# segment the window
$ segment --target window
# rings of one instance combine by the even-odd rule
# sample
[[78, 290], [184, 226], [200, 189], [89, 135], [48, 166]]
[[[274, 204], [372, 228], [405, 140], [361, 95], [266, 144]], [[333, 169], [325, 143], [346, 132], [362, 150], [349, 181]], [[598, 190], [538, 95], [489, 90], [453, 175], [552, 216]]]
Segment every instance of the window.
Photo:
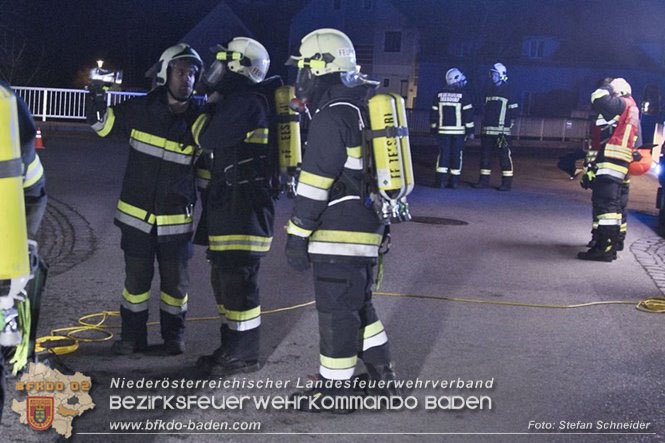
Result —
[[402, 32], [389, 31], [385, 33], [384, 48], [384, 52], [401, 52], [401, 40]]
[[383, 81], [383, 87], [388, 88], [390, 85], [390, 79], [386, 78]]
[[336, 10], [340, 10], [341, 8], [341, 0], [333, 0], [333, 9]]

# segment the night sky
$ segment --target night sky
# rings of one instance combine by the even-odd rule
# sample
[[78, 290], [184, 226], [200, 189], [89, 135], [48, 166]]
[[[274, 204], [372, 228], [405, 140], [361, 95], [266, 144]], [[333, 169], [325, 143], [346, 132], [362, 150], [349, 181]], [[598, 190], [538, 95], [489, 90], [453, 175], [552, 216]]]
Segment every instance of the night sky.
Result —
[[[90, 68], [94, 67], [97, 59], [105, 59], [105, 67], [124, 70], [124, 89], [145, 89], [150, 84], [143, 75], [165, 48], [177, 42], [218, 4], [218, 0], [49, 0], [0, 0], [0, 76], [15, 86], [83, 87]], [[665, 38], [665, 27], [662, 22], [665, 12], [665, 0], [472, 0], [392, 0], [392, 4], [419, 26], [421, 34], [421, 61], [441, 60], [446, 43], [443, 36], [451, 29], [461, 38], [485, 45], [487, 55], [503, 57], [501, 42], [510, 40], [521, 33], [554, 35], [570, 48], [567, 55], [570, 62], [576, 56], [587, 61], [597, 55], [597, 62], [613, 64], [615, 59], [635, 55], [629, 50], [622, 52], [622, 46], [642, 40], [657, 40]], [[291, 18], [310, 0], [225, 0], [233, 11], [268, 49], [272, 58], [271, 74], [284, 74], [283, 62], [288, 54], [288, 32]], [[574, 28], [564, 30], [556, 17], [568, 17]], [[19, 56], [14, 70], [10, 71], [4, 62], [13, 56]], [[361, 0], [344, 0], [345, 4], [351, 5]], [[592, 48], [590, 42], [599, 43]]]
[[[97, 59], [103, 59], [106, 67], [124, 70], [123, 88], [147, 88], [149, 83], [144, 79], [144, 72], [154, 63], [165, 48], [176, 43], [220, 2], [213, 0], [125, 0], [45, 1], [0, 0], [0, 58], [21, 54], [19, 67], [10, 73], [5, 66], [2, 73], [15, 86], [82, 87], [87, 73]], [[228, 4], [258, 39], [274, 39], [275, 34], [284, 36], [280, 41], [286, 51], [290, 19], [308, 0], [226, 0]], [[260, 25], [267, 22], [271, 23], [270, 27]]]

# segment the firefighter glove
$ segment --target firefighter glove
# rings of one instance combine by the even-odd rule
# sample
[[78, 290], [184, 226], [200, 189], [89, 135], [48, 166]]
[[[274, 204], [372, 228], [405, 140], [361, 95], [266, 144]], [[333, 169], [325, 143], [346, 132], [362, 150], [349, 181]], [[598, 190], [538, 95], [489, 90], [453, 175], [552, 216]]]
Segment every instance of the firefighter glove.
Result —
[[307, 251], [309, 239], [308, 238], [296, 236], [297, 235], [288, 235], [286, 247], [286, 252], [287, 260], [290, 266], [299, 271], [304, 271], [310, 268], [310, 263], [309, 256]]
[[596, 176], [595, 171], [590, 169], [582, 176], [581, 185], [582, 189], [590, 189], [593, 181], [594, 180]]

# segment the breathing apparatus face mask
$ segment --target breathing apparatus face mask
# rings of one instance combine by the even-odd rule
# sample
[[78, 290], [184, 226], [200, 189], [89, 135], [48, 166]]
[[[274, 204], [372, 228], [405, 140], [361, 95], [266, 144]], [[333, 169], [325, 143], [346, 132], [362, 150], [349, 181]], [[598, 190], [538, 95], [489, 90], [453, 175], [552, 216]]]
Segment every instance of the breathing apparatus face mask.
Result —
[[316, 76], [314, 75], [309, 67], [304, 67], [299, 69], [297, 75], [295, 85], [295, 94], [297, 98], [306, 103], [310, 102], [313, 98], [316, 87]]
[[215, 60], [205, 72], [203, 77], [202, 82], [208, 89], [213, 90], [220, 84], [224, 75], [226, 71], [226, 67], [224, 62], [217, 60]]

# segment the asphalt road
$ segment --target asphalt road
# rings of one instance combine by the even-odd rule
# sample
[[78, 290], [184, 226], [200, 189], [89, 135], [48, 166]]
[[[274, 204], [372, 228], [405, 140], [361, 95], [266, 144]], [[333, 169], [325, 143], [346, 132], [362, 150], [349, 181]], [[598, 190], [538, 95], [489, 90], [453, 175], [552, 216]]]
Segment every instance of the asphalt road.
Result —
[[[412, 409], [384, 412], [365, 410], [348, 415], [308, 414], [246, 404], [241, 410], [127, 410], [110, 408], [111, 396], [177, 395], [262, 397], [287, 395], [318, 369], [317, 318], [312, 306], [263, 315], [260, 371], [236, 379], [240, 381], [288, 381], [287, 388], [112, 389], [112, 379], [196, 379], [195, 360], [218, 346], [218, 320], [204, 320], [216, 315], [203, 248], [197, 250], [191, 264], [190, 319], [205, 318], [188, 323], [186, 354], [172, 358], [160, 353], [158, 327], [151, 327], [150, 341], [156, 345], [145, 354], [117, 358], [110, 352], [110, 342], [82, 343], [77, 352], [57, 358], [56, 367], [80, 372], [93, 378], [92, 396], [97, 408], [75, 419], [73, 441], [300, 441], [564, 441], [665, 441], [663, 315], [643, 313], [628, 304], [604, 305], [573, 309], [554, 309], [460, 302], [404, 296], [377, 296], [375, 304], [388, 333], [399, 378], [421, 382], [469, 380], [491, 382], [491, 388], [415, 387], [406, 391], [418, 404]], [[515, 180], [513, 193], [471, 189], [466, 182], [459, 190], [431, 189], [433, 151], [415, 148], [418, 185], [409, 200], [415, 217], [435, 217], [440, 224], [408, 222], [393, 227], [393, 249], [386, 258], [386, 274], [381, 290], [405, 295], [470, 298], [490, 302], [561, 305], [662, 296], [662, 241], [656, 233], [655, 200], [657, 181], [652, 177], [634, 178], [631, 190], [629, 230], [625, 249], [613, 264], [576, 261], [575, 256], [590, 238], [590, 194], [555, 168], [556, 158], [523, 149], [515, 154]], [[119, 230], [111, 223], [126, 159], [127, 147], [83, 135], [50, 138], [42, 155], [52, 201], [41, 238], [53, 261], [40, 327], [41, 336], [56, 327], [74, 325], [82, 315], [118, 309], [123, 285], [122, 253], [119, 247]], [[288, 268], [284, 256], [285, 232], [277, 228], [272, 250], [262, 264], [260, 282], [263, 311], [305, 303], [313, 299], [312, 273], [299, 273]], [[90, 434], [110, 432], [111, 421], [191, 422], [259, 422], [261, 428], [246, 436], [232, 430], [220, 435], [161, 429], [162, 435]], [[52, 441], [59, 436], [52, 430], [39, 433], [20, 423], [8, 400], [0, 427], [1, 441]], [[484, 410], [426, 409], [427, 397], [489, 397]], [[598, 422], [648, 422], [647, 430], [610, 431], [596, 428]], [[477, 156], [466, 154], [463, 180], [476, 181]], [[286, 224], [292, 203], [282, 198], [277, 204], [277, 227]], [[158, 282], [154, 283], [150, 319], [158, 319]], [[570, 430], [578, 421], [594, 425], [592, 430]]]

